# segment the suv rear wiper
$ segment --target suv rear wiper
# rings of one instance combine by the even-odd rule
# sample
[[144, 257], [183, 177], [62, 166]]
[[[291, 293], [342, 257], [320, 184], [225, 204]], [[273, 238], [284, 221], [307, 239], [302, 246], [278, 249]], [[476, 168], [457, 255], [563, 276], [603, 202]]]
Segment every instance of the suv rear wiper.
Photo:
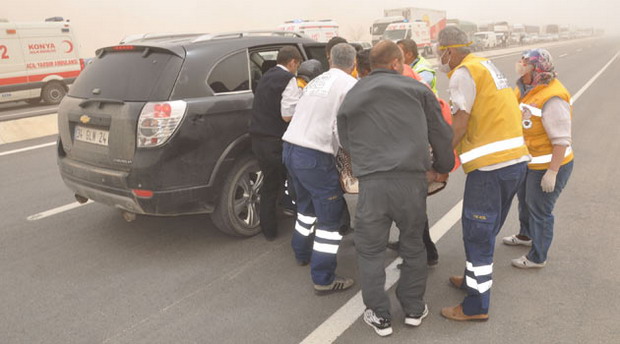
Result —
[[101, 107], [102, 104], [107, 103], [123, 105], [124, 101], [116, 99], [96, 98], [92, 98], [90, 99], [86, 99], [80, 102], [79, 106], [83, 108], [87, 105], [94, 102], [98, 102], [100, 107]]

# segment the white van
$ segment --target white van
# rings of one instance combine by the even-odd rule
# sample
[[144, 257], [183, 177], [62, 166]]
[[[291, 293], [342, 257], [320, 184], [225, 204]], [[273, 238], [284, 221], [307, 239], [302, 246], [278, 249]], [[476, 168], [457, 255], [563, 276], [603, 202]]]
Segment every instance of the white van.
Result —
[[318, 42], [327, 42], [332, 38], [338, 35], [339, 25], [333, 20], [328, 19], [326, 20], [311, 21], [307, 20], [296, 20], [288, 21], [281, 25], [279, 25], [277, 29], [283, 31], [290, 31], [302, 34]]
[[489, 31], [484, 31], [482, 32], [476, 32], [474, 35], [474, 39], [477, 45], [483, 48], [484, 49], [490, 49], [495, 48], [498, 44], [497, 34], [495, 32]]
[[404, 39], [411, 39], [415, 41], [419, 51], [424, 55], [431, 55], [431, 45], [430, 28], [426, 22], [419, 21], [409, 22], [406, 21], [402, 22], [389, 24], [383, 35], [383, 39], [395, 42]]
[[73, 31], [68, 22], [48, 22], [16, 23], [4, 21], [0, 23], [0, 103], [5, 102], [25, 100], [31, 103], [37, 103], [41, 100], [48, 104], [58, 104], [67, 92], [69, 86], [84, 68], [84, 61], [79, 58], [78, 45], [74, 37]]

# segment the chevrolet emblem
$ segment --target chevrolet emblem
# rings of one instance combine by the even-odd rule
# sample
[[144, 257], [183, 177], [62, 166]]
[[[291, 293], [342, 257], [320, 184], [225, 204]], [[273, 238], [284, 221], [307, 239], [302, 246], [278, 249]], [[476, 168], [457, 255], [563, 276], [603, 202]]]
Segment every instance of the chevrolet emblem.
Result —
[[80, 118], [80, 122], [81, 122], [85, 124], [89, 123], [91, 119], [90, 117], [86, 115], [82, 115]]

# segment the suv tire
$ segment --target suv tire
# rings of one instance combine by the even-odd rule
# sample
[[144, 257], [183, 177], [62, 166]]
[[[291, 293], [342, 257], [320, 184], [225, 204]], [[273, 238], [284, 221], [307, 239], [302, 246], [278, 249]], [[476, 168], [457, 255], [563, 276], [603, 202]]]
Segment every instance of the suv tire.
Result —
[[251, 237], [261, 232], [260, 223], [259, 211], [260, 199], [259, 193], [263, 183], [263, 177], [256, 159], [250, 156], [241, 157], [233, 167], [229, 173], [224, 184], [217, 207], [211, 215], [211, 219], [220, 231], [230, 235], [242, 237]]
[[66, 92], [64, 85], [58, 82], [50, 82], [44, 86], [41, 93], [41, 97], [46, 104], [52, 105], [59, 104], [63, 97], [65, 96]]

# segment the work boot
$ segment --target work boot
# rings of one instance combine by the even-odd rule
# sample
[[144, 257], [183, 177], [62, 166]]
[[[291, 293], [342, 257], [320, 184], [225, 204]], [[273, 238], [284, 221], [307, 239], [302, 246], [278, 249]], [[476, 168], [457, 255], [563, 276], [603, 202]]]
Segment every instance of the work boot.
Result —
[[441, 313], [444, 317], [452, 320], [461, 321], [485, 321], [489, 318], [488, 314], [467, 315], [463, 313], [462, 305], [460, 304], [453, 307], [446, 307], [442, 309]]
[[463, 289], [464, 276], [452, 276], [450, 277], [449, 278], [450, 284], [454, 287], [458, 289]]
[[350, 288], [354, 283], [354, 279], [344, 277], [336, 276], [331, 284], [327, 285], [320, 285], [314, 284], [315, 295], [325, 295], [337, 292], [343, 291]]

